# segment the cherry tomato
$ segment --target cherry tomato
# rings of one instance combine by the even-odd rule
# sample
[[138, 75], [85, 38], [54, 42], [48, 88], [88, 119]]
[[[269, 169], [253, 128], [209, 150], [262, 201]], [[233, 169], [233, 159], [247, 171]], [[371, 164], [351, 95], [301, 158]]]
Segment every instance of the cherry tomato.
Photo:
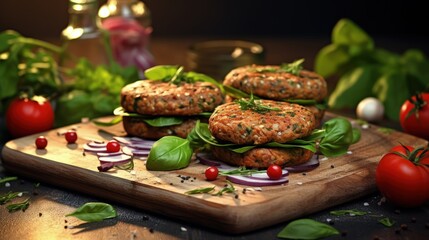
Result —
[[117, 141], [113, 140], [112, 140], [108, 142], [106, 146], [107, 152], [113, 153], [111, 152], [116, 152], [120, 151], [120, 145]]
[[36, 144], [37, 149], [45, 149], [48, 143], [47, 139], [43, 136], [38, 136], [40, 137], [37, 137], [35, 141], [35, 146]]
[[76, 131], [70, 130], [68, 130], [65, 134], [65, 138], [68, 143], [71, 144], [76, 142], [78, 136], [77, 135]]
[[6, 125], [8, 130], [12, 136], [16, 138], [49, 130], [53, 127], [54, 119], [54, 112], [50, 103], [45, 98], [41, 97], [34, 97], [31, 99], [26, 98], [20, 99], [14, 99], [9, 106], [6, 113]]
[[270, 179], [276, 180], [281, 178], [283, 173], [282, 168], [280, 166], [276, 165], [272, 164], [274, 165], [270, 165], [267, 169], [267, 175], [268, 175]]
[[408, 133], [425, 139], [429, 140], [429, 93], [421, 93], [423, 94], [418, 94], [414, 96], [410, 99], [405, 101], [402, 106], [400, 110], [400, 123], [403, 130]]
[[382, 157], [376, 169], [376, 184], [381, 193], [385, 196], [387, 200], [398, 206], [405, 207], [413, 207], [421, 205], [429, 200], [429, 168], [427, 164], [429, 164], [429, 152], [423, 152], [422, 148], [416, 149], [410, 146], [402, 146], [400, 145], [395, 147]]
[[205, 176], [207, 180], [212, 181], [216, 179], [218, 175], [219, 171], [217, 167], [213, 166], [208, 167], [205, 171]]

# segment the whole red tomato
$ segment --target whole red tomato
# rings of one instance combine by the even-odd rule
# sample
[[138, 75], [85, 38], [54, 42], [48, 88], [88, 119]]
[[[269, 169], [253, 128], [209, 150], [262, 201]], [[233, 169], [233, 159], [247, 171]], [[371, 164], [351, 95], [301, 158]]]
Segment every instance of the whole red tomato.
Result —
[[13, 100], [9, 106], [6, 113], [6, 125], [8, 130], [13, 137], [20, 137], [24, 136], [49, 130], [53, 127], [54, 119], [54, 112], [52, 107], [50, 103], [45, 98], [41, 97], [33, 97], [32, 99], [24, 98], [18, 98]]
[[400, 124], [404, 131], [410, 134], [429, 140], [429, 93], [422, 93], [411, 97], [411, 99], [405, 101], [402, 106], [400, 110]]
[[398, 206], [407, 207], [413, 207], [421, 205], [429, 200], [429, 152], [420, 148], [414, 149], [414, 147], [398, 145], [382, 157], [376, 169], [376, 184], [381, 193], [385, 196], [387, 200]]

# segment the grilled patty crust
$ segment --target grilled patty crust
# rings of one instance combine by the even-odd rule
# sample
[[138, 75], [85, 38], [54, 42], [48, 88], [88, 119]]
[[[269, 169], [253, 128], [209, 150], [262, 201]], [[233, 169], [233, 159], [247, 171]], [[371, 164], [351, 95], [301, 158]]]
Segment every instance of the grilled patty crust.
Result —
[[255, 103], [260, 105], [278, 109], [278, 111], [271, 110], [266, 112], [261, 113], [250, 109], [242, 110], [239, 103], [233, 102], [228, 103], [218, 106], [209, 119], [209, 129], [213, 136], [219, 140], [231, 142], [237, 144], [242, 144], [253, 145], [262, 144], [270, 142], [277, 142], [282, 143], [309, 135], [316, 128], [316, 123], [314, 114], [306, 108], [300, 105], [270, 100], [255, 100]]
[[154, 80], [141, 80], [124, 86], [121, 92], [121, 104], [125, 111], [147, 115], [168, 116], [187, 116], [196, 115], [205, 112], [212, 112], [218, 105], [222, 103], [224, 99], [220, 89], [215, 85], [211, 83], [198, 81], [194, 83], [181, 82], [177, 84]]
[[286, 149], [280, 148], [255, 148], [248, 151], [244, 153], [236, 153], [226, 148], [218, 147], [212, 147], [211, 150], [213, 156], [222, 161], [232, 165], [249, 167], [254, 168], [268, 168], [271, 164], [275, 164], [281, 166], [293, 166], [297, 165], [302, 164], [310, 160], [314, 153], [308, 150], [301, 148], [290, 148]]
[[318, 101], [325, 99], [328, 93], [326, 81], [323, 77], [313, 72], [305, 70], [300, 71], [299, 75], [300, 76], [285, 72], [277, 71], [281, 66], [269, 65], [265, 66], [257, 65], [250, 65], [234, 69], [227, 74], [223, 83], [225, 85], [233, 87], [249, 94], [253, 93], [253, 94], [262, 98], [275, 100], [292, 99], [312, 99]]
[[189, 118], [183, 121], [183, 123], [175, 125], [162, 127], [154, 127], [150, 125], [143, 121], [143, 118], [137, 117], [133, 117], [123, 116], [123, 125], [126, 132], [131, 136], [139, 137], [147, 139], [152, 139], [156, 140], [165, 136], [177, 136], [182, 138], [186, 138], [188, 134], [189, 134], [196, 124], [197, 118]]

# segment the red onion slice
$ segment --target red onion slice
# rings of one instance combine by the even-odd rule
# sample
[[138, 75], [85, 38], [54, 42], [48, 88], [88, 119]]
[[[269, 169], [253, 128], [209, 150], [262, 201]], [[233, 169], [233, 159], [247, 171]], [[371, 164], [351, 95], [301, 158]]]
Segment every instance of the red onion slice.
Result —
[[146, 150], [133, 148], [131, 147], [125, 146], [121, 148], [123, 153], [131, 156], [146, 157], [149, 155], [150, 150]]
[[96, 153], [103, 153], [107, 152], [107, 151], [106, 147], [92, 147], [87, 144], [85, 144], [84, 143], [83, 148], [85, 152]]
[[303, 172], [312, 170], [316, 168], [320, 165], [319, 158], [324, 156], [314, 155], [309, 161], [300, 165], [299, 165], [288, 167], [283, 168], [287, 170], [290, 172], [296, 173], [297, 172]]
[[[254, 174], [247, 176], [246, 177], [258, 179], [267, 180], [273, 180], [271, 179], [270, 179], [267, 173], [254, 173]], [[285, 177], [289, 175], [289, 172], [287, 170], [283, 169], [282, 172], [282, 177]]]
[[226, 178], [230, 181], [234, 183], [242, 185], [258, 187], [265, 186], [270, 186], [283, 184], [288, 182], [288, 178], [286, 176], [276, 180], [266, 179], [261, 179], [238, 175], [228, 175]]
[[196, 157], [200, 162], [201, 163], [205, 165], [212, 166], [219, 166], [222, 164], [219, 161], [215, 160], [214, 159], [213, 155], [210, 153], [204, 152], [200, 152], [196, 154]]
[[141, 142], [135, 143], [137, 142], [133, 142], [130, 144], [126, 144], [127, 146], [132, 148], [139, 149], [150, 150], [152, 148], [153, 144], [154, 143], [148, 142]]
[[118, 151], [119, 152], [98, 152], [96, 153], [98, 157], [103, 157], [116, 156], [122, 154], [122, 153]]
[[115, 155], [111, 156], [101, 157], [98, 158], [101, 164], [106, 163], [111, 163], [120, 164], [125, 163], [131, 160], [133, 158], [130, 156], [125, 154], [121, 154], [119, 155]]
[[96, 148], [101, 148], [106, 147], [107, 143], [103, 142], [91, 141], [92, 142], [88, 142], [87, 144], [89, 147]]

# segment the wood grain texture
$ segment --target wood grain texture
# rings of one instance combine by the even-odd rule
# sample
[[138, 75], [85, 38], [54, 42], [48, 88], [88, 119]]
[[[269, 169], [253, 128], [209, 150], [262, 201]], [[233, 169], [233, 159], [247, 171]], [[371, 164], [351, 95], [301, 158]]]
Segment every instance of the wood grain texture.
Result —
[[[289, 183], [278, 186], [262, 187], [260, 192], [252, 188], [243, 193], [245, 186], [234, 184], [239, 197], [235, 198], [233, 194], [225, 194], [221, 196], [213, 196], [209, 194], [187, 195], [186, 191], [202, 187], [211, 187], [216, 185], [216, 190], [220, 190], [225, 184], [225, 178], [221, 177], [211, 182], [205, 181], [204, 172], [206, 167], [193, 160], [188, 168], [174, 171], [146, 171], [144, 160], [134, 159], [135, 171], [113, 170], [106, 172], [97, 172], [98, 160], [95, 155], [87, 154], [83, 155], [83, 144], [92, 140], [110, 140], [114, 135], [119, 136], [126, 135], [121, 125], [101, 129], [90, 123], [83, 123], [42, 133], [48, 140], [48, 147], [44, 150], [35, 150], [34, 141], [38, 135], [33, 135], [8, 142], [2, 150], [3, 166], [10, 171], [45, 182], [139, 208], [191, 222], [228, 233], [244, 233], [310, 214], [363, 196], [376, 190], [374, 179], [375, 169], [381, 156], [398, 143], [420, 146], [427, 145], [427, 141], [396, 131], [384, 133], [374, 124], [368, 129], [362, 129], [362, 139], [350, 148], [352, 153], [322, 161], [318, 168], [304, 175], [300, 173], [289, 173]], [[79, 138], [76, 144], [67, 144], [64, 137], [57, 133], [76, 127]], [[191, 176], [188, 180], [184, 180], [180, 176]], [[327, 114], [329, 119], [334, 114]]]

